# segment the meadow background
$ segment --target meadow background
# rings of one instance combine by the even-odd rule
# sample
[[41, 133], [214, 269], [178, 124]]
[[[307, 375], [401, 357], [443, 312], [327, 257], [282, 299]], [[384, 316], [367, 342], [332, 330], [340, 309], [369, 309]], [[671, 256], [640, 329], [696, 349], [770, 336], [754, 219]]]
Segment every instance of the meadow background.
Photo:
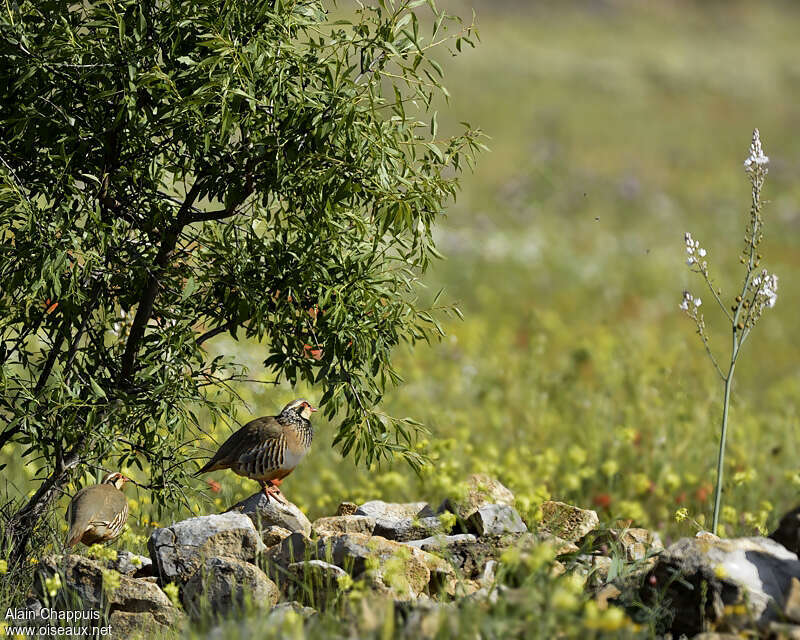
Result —
[[[333, 513], [339, 501], [427, 499], [435, 505], [472, 472], [489, 472], [515, 491], [522, 514], [531, 524], [541, 501], [550, 497], [597, 510], [603, 520], [630, 519], [670, 537], [692, 532], [689, 523], [676, 523], [672, 514], [683, 506], [697, 519], [710, 518], [722, 389], [691, 323], [678, 309], [684, 287], [703, 297], [712, 343], [723, 361], [731, 338], [701, 284], [686, 268], [682, 233], [689, 231], [702, 242], [727, 302], [734, 297], [750, 191], [742, 166], [754, 127], [759, 127], [771, 167], [766, 186], [764, 266], [780, 275], [779, 303], [764, 316], [738, 363], [730, 425], [724, 521], [726, 534], [750, 534], [773, 527], [780, 515], [799, 503], [800, 463], [798, 440], [800, 286], [794, 277], [800, 265], [800, 58], [797, 54], [800, 7], [790, 2], [522, 2], [467, 0], [448, 4], [468, 21], [474, 5], [481, 38], [478, 48], [442, 61], [452, 104], [440, 110], [441, 127], [463, 120], [482, 127], [491, 138], [474, 174], [464, 176], [462, 193], [438, 227], [438, 246], [446, 256], [426, 276], [430, 299], [444, 287], [442, 300], [459, 305], [465, 320], [444, 321], [447, 336], [438, 344], [397, 350], [396, 365], [406, 382], [385, 398], [384, 411], [425, 423], [431, 434], [418, 446], [433, 459], [420, 477], [401, 463], [367, 470], [331, 449], [335, 426], [317, 418], [313, 451], [284, 484], [285, 494], [313, 518]], [[255, 483], [222, 471], [210, 476], [219, 486], [198, 481], [187, 506], [153, 504], [131, 487], [130, 532], [119, 546], [141, 547], [153, 523], [218, 511], [258, 489]], [[288, 399], [302, 395], [315, 402], [315, 390], [242, 382], [238, 422], [276, 413]], [[265, 348], [220, 337], [213, 345], [220, 353], [238, 352], [254, 378], [270, 381], [262, 366]], [[21, 468], [13, 454], [5, 457], [4, 481], [27, 494], [36, 468]], [[221, 427], [212, 436], [220, 443], [231, 431]]]

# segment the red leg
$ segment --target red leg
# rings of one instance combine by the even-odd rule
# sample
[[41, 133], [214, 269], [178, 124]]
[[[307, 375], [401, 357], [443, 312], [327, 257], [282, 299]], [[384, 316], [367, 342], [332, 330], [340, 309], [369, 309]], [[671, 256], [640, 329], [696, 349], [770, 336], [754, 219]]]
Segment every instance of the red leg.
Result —
[[264, 492], [268, 499], [273, 499], [282, 504], [287, 504], [287, 502], [281, 493], [279, 486], [281, 482], [280, 480], [274, 480], [262, 484]]

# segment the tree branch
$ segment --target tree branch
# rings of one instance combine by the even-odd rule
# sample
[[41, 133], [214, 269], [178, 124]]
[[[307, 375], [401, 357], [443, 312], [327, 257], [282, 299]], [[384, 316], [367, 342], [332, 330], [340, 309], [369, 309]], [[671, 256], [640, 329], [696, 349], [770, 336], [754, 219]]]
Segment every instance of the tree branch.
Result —
[[129, 381], [134, 369], [136, 355], [145, 332], [146, 326], [152, 315], [154, 302], [158, 292], [160, 276], [167, 266], [171, 252], [175, 249], [180, 232], [188, 220], [188, 213], [199, 195], [201, 182], [199, 176], [187, 194], [178, 212], [175, 223], [163, 233], [160, 247], [137, 308], [122, 358], [119, 380], [120, 384], [124, 385]]

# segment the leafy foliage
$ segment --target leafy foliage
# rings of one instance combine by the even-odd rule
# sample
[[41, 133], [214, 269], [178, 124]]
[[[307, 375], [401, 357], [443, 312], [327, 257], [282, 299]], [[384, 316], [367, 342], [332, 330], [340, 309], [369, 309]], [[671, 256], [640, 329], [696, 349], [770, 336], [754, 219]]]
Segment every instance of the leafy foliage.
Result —
[[151, 470], [151, 487], [164, 500], [176, 499], [200, 421], [198, 409], [224, 416], [236, 396], [232, 384], [247, 374], [232, 359], [208, 356], [205, 342], [220, 334], [264, 340], [264, 365], [292, 384], [302, 380], [319, 386], [326, 416], [341, 418], [337, 440], [343, 451], [370, 462], [399, 454], [416, 466], [422, 462], [411, 446], [419, 423], [384, 416], [376, 409], [387, 385], [401, 381], [390, 360], [392, 347], [441, 334], [436, 318], [417, 303], [418, 280], [436, 254], [431, 232], [446, 203], [456, 195], [456, 177], [480, 147], [479, 132], [466, 126], [458, 136], [440, 137], [433, 102], [444, 93], [441, 68], [429, 54], [438, 46], [472, 45], [472, 30], [429, 4], [431, 36], [414, 11], [424, 2], [386, 2], [358, 11], [356, 21], [332, 21], [322, 1], [208, 0], [64, 2], [15, 2], [0, 16], [0, 122], [5, 133], [0, 144], [0, 407], [5, 423], [0, 446], [15, 441], [27, 445], [22, 457], [43, 460], [49, 476], [26, 509], [29, 517], [77, 467], [134, 464]]

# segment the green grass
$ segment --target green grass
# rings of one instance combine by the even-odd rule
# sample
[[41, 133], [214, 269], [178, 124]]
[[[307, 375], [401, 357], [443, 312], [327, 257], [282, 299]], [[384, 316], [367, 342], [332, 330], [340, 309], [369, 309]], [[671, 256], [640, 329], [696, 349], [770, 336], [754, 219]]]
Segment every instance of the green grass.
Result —
[[[750, 190], [742, 168], [753, 127], [758, 126], [771, 162], [766, 188], [764, 264], [781, 277], [778, 304], [765, 315], [738, 363], [731, 416], [723, 520], [726, 534], [755, 534], [796, 504], [800, 475], [797, 313], [800, 287], [794, 276], [800, 263], [800, 106], [796, 99], [800, 68], [795, 49], [800, 11], [789, 3], [624, 3], [533, 9], [487, 1], [479, 6], [481, 45], [444, 65], [453, 104], [439, 116], [481, 125], [490, 136], [491, 153], [485, 154], [437, 232], [446, 260], [435, 265], [426, 279], [432, 294], [442, 286], [465, 313], [465, 321], [445, 323], [448, 336], [439, 345], [397, 350], [398, 369], [407, 381], [385, 399], [386, 412], [423, 421], [432, 433], [422, 447], [434, 460], [420, 478], [401, 465], [366, 470], [330, 449], [335, 427], [319, 419], [312, 453], [284, 485], [286, 494], [314, 517], [331, 514], [339, 501], [428, 499], [436, 504], [472, 471], [494, 473], [517, 494], [522, 513], [532, 523], [541, 499], [549, 496], [598, 510], [606, 523], [622, 517], [659, 530], [669, 538], [693, 532], [672, 518], [676, 509], [686, 506], [693, 518], [710, 518], [722, 390], [690, 322], [677, 310], [684, 287], [708, 298], [684, 265], [683, 232], [688, 230], [706, 246], [727, 301], [733, 294]], [[239, 421], [276, 412], [288, 398], [302, 394], [315, 401], [315, 390], [252, 384], [239, 389], [250, 405], [240, 409]], [[207, 513], [256, 490], [255, 484], [223, 472], [211, 476], [223, 485], [216, 505], [198, 500], [194, 512]], [[260, 378], [263, 349], [222, 338], [214, 346], [222, 352], [240, 351]], [[140, 498], [132, 522], [135, 533], [146, 534], [150, 525], [136, 523], [136, 517], [167, 520], [188, 514], [170, 504], [160, 517]], [[730, 339], [710, 304], [704, 305], [713, 345], [727, 350]], [[6, 475], [26, 491], [27, 474], [12, 460]]]

